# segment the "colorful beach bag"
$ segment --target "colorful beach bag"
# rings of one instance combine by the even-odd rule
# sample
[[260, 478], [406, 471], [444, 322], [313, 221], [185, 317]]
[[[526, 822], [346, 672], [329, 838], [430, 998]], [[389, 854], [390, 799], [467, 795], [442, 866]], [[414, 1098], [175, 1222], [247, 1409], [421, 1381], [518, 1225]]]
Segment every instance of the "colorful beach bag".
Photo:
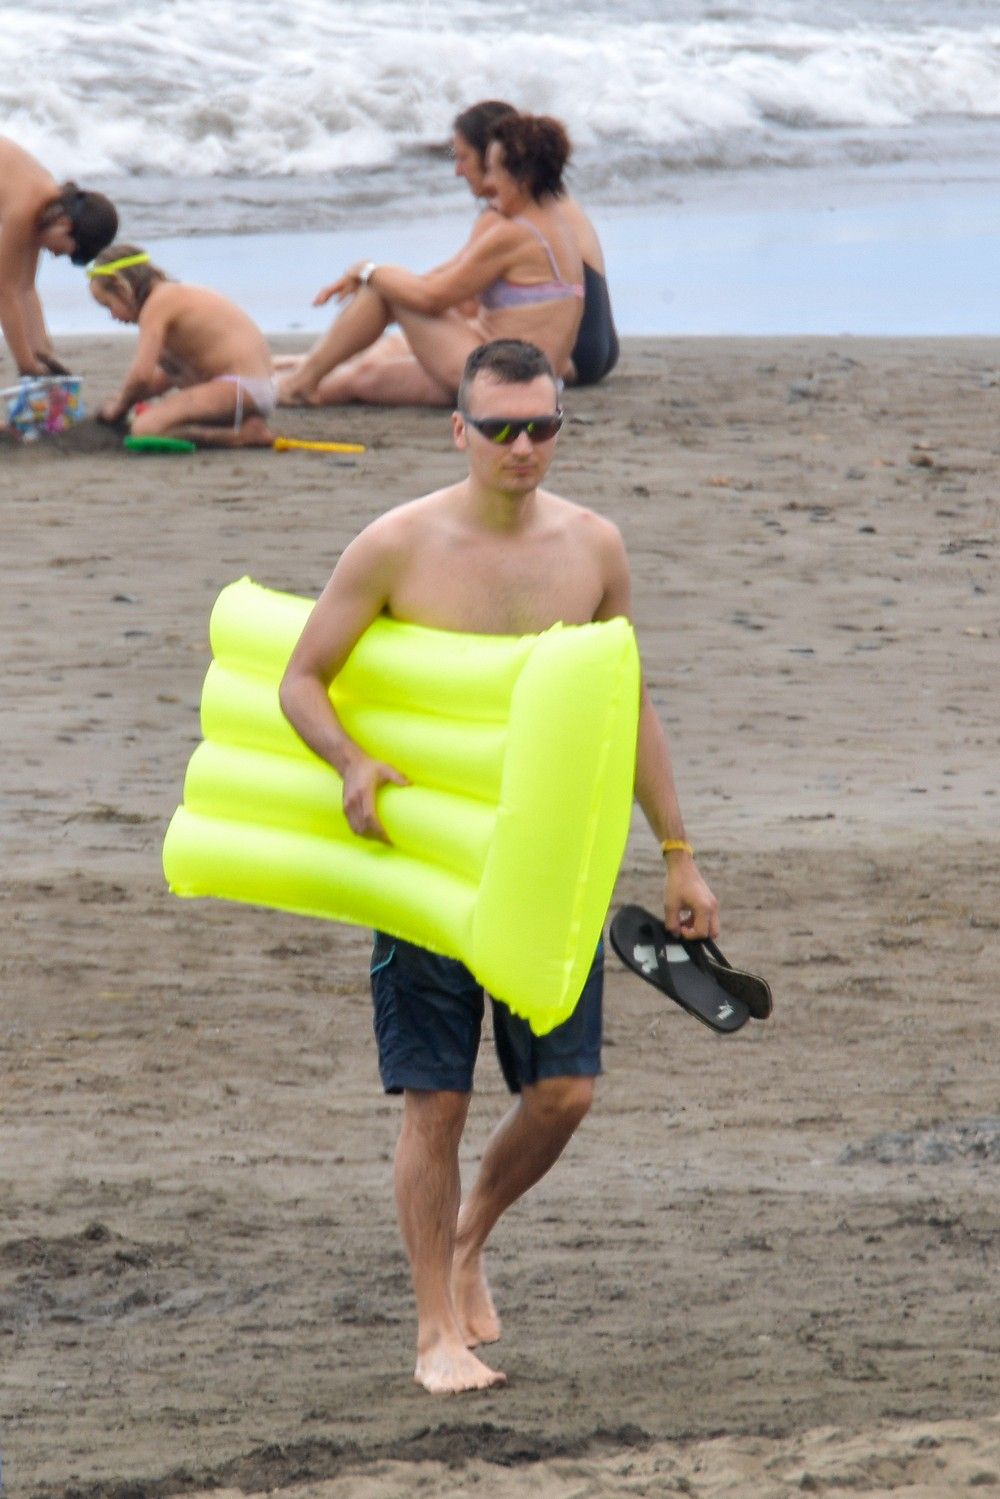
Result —
[[54, 376], [50, 377], [24, 377], [17, 384], [0, 392], [5, 404], [7, 424], [23, 442], [32, 442], [43, 436], [65, 432], [85, 415], [82, 397], [82, 379], [75, 376]]

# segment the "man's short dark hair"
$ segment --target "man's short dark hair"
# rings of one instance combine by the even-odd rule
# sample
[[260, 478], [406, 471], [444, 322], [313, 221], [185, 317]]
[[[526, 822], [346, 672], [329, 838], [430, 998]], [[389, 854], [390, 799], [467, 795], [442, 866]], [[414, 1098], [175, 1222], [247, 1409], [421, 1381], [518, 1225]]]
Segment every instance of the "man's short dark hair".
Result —
[[102, 194], [91, 191], [77, 192], [68, 208], [76, 248], [70, 259], [75, 266], [86, 266], [116, 235], [118, 228], [118, 216], [114, 204]]
[[489, 342], [478, 347], [468, 356], [458, 391], [457, 406], [460, 411], [465, 411], [471, 386], [478, 375], [484, 373], [498, 383], [527, 384], [541, 376], [548, 377], [557, 386], [556, 376], [548, 357], [535, 345], [524, 340], [502, 339]]
[[87, 264], [114, 239], [118, 228], [118, 215], [113, 203], [101, 193], [79, 189], [71, 180], [61, 185], [58, 194], [43, 207], [36, 220], [36, 229], [42, 232], [63, 217], [69, 218], [74, 245], [70, 260], [75, 265], [82, 266]]

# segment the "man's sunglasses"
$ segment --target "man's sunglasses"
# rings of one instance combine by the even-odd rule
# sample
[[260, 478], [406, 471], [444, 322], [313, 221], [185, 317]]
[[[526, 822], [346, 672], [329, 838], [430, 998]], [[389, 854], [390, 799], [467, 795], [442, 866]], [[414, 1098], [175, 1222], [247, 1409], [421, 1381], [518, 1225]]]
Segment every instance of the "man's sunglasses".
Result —
[[563, 411], [557, 410], [554, 414], [526, 419], [516, 419], [500, 417], [477, 419], [464, 412], [461, 413], [465, 422], [473, 427], [491, 442], [500, 445], [510, 445], [524, 432], [533, 443], [549, 441], [557, 435], [563, 423]]

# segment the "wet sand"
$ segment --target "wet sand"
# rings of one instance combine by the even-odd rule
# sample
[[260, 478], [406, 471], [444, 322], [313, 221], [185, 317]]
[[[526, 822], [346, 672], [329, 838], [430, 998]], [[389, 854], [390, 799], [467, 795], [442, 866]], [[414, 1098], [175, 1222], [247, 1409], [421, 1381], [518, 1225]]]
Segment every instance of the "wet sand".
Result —
[[[282, 412], [278, 431], [368, 443], [357, 461], [294, 453], [135, 458], [94, 425], [27, 449], [0, 442], [4, 711], [0, 995], [0, 1450], [9, 1493], [98, 1499], [223, 1489], [388, 1499], [405, 1494], [786, 1496], [805, 1492], [936, 1497], [1000, 1484], [996, 1311], [1000, 1107], [996, 1079], [998, 901], [996, 477], [1000, 340], [633, 340], [607, 388], [573, 393], [550, 487], [595, 506], [621, 524], [633, 559], [636, 619], [650, 683], [670, 731], [689, 831], [722, 905], [724, 950], [772, 980], [776, 1015], [729, 1038], [715, 1037], [608, 959], [605, 1074], [596, 1107], [558, 1167], [500, 1226], [489, 1263], [506, 1335], [490, 1356], [511, 1378], [504, 1392], [435, 1400], [412, 1385], [412, 1303], [389, 1182], [399, 1103], [380, 1096], [370, 1029], [365, 933], [262, 911], [172, 899], [163, 888], [158, 850], [196, 740], [209, 608], [222, 585], [246, 573], [273, 587], [317, 593], [345, 542], [381, 509], [460, 474], [442, 412]], [[92, 406], [124, 369], [130, 342], [111, 336], [70, 347]], [[617, 897], [656, 905], [659, 853], [637, 819]], [[470, 1170], [505, 1098], [486, 1046], [464, 1156]]]

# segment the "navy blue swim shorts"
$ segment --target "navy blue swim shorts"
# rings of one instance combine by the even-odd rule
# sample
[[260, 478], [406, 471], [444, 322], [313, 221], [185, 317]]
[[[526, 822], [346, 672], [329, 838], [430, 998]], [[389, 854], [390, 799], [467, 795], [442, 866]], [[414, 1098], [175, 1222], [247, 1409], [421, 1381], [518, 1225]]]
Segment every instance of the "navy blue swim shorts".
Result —
[[[470, 1092], [472, 1087], [486, 998], [483, 988], [461, 962], [439, 956], [413, 944], [376, 932], [371, 969], [375, 1029], [382, 1082], [387, 1094], [413, 1090]], [[601, 1071], [603, 972], [603, 942], [599, 944], [577, 1007], [569, 1018], [544, 1037], [534, 1036], [527, 1023], [491, 997], [494, 1041], [503, 1076], [511, 1093], [547, 1077], [598, 1076]]]

